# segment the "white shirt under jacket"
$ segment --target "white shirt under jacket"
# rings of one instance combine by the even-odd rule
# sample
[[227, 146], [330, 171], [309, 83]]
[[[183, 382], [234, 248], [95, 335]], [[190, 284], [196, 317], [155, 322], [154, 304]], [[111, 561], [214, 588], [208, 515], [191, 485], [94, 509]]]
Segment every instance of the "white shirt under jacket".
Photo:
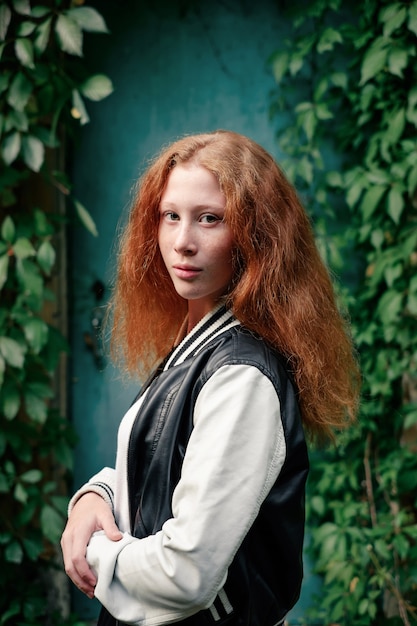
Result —
[[[173, 494], [172, 505], [173, 515], [155, 535], [139, 540], [130, 534], [127, 482], [127, 449], [131, 428], [144, 396], [128, 410], [120, 425], [115, 469], [104, 468], [75, 494], [70, 504], [70, 509], [81, 495], [88, 491], [97, 491], [113, 508], [116, 521], [124, 536], [119, 542], [111, 542], [102, 531], [92, 535], [87, 551], [87, 560], [98, 577], [95, 595], [113, 616], [123, 622], [144, 626], [155, 626], [179, 621], [203, 609], [209, 608], [224, 585], [230, 563], [257, 515], [261, 504], [274, 484], [285, 460], [286, 448], [280, 413], [279, 399], [271, 381], [254, 365], [224, 365], [205, 383], [195, 404], [194, 427], [186, 451], [180, 480]], [[181, 353], [180, 360], [201, 350], [216, 335], [239, 323], [227, 310], [219, 324], [202, 334], [201, 329], [215, 312], [205, 317], [177, 347], [165, 367], [175, 366], [180, 361], [174, 357]], [[191, 348], [181, 354], [185, 342], [195, 338]]]

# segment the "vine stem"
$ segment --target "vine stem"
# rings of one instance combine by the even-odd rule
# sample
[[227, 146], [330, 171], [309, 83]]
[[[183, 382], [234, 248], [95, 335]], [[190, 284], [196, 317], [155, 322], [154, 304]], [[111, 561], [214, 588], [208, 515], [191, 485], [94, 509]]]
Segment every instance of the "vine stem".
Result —
[[365, 476], [366, 490], [369, 507], [372, 526], [376, 528], [377, 522], [377, 516], [374, 496], [372, 482], [372, 475], [370, 463], [370, 458], [372, 437], [372, 433], [370, 431], [367, 436], [364, 456], [363, 465], [364, 463]]
[[[387, 586], [393, 594], [397, 602], [398, 606], [399, 615], [405, 626], [411, 626], [410, 619], [409, 621], [407, 606], [405, 601], [401, 593], [393, 579], [390, 574], [384, 573], [384, 579], [387, 584]], [[384, 571], [378, 559], [376, 554], [373, 549], [372, 546], [368, 546], [370, 557], [376, 568], [380, 572]], [[416, 620], [415, 615], [412, 615], [413, 619]]]

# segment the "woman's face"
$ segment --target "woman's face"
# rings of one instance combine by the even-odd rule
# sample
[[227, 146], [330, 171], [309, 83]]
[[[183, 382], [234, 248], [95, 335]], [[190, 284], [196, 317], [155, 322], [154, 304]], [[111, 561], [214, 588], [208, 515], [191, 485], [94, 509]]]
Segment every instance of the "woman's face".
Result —
[[188, 301], [189, 317], [192, 327], [212, 309], [216, 302], [227, 290], [231, 282], [233, 273], [232, 254], [233, 237], [229, 227], [224, 221], [225, 199], [215, 176], [204, 167], [191, 163], [174, 166], [169, 176], [167, 184], [160, 203], [160, 218], [158, 240], [161, 255], [178, 294]]

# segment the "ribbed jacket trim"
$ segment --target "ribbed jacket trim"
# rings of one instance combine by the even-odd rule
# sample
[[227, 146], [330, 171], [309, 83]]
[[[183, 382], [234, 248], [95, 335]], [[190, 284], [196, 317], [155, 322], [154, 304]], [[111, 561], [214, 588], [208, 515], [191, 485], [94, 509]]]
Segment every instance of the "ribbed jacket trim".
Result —
[[205, 316], [174, 350], [165, 364], [164, 371], [183, 362], [187, 358], [196, 354], [201, 350], [214, 338], [230, 328], [241, 324], [224, 305], [219, 305], [219, 307]]

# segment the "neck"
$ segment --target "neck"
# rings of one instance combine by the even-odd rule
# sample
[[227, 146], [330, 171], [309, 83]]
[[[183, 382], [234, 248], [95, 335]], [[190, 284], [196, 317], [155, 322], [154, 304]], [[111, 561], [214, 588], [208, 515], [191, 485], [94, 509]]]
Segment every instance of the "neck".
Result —
[[225, 302], [225, 297], [219, 297], [218, 301], [210, 302], [201, 301], [195, 300], [189, 300], [188, 303], [187, 328], [187, 334], [191, 332], [197, 325], [206, 315]]

